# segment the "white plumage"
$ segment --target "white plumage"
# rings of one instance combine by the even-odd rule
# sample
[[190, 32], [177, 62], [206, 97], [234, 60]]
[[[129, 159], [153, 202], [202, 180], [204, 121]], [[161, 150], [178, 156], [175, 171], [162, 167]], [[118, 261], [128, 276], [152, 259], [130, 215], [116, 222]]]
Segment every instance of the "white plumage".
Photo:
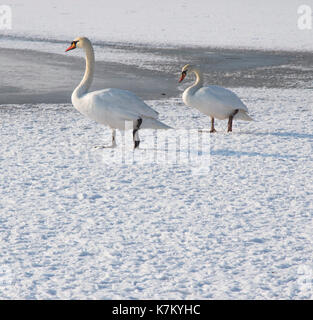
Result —
[[225, 119], [229, 119], [228, 131], [232, 131], [232, 119], [239, 119], [249, 121], [253, 120], [248, 114], [248, 108], [235, 93], [228, 89], [218, 86], [212, 85], [203, 87], [203, 76], [199, 67], [187, 64], [183, 67], [180, 82], [185, 78], [187, 72], [194, 72], [197, 78], [195, 84], [185, 90], [183, 94], [183, 100], [185, 104], [196, 109], [212, 118], [212, 123], [211, 132], [215, 132], [214, 125], [214, 117], [221, 120]]
[[166, 129], [171, 128], [158, 120], [158, 113], [150, 107], [143, 101], [130, 91], [112, 88], [100, 90], [88, 93], [91, 84], [93, 79], [95, 61], [93, 48], [91, 42], [86, 37], [81, 37], [75, 39], [66, 51], [78, 48], [83, 48], [86, 53], [86, 68], [84, 76], [81, 82], [73, 92], [72, 97], [72, 103], [77, 110], [87, 117], [101, 124], [109, 126], [112, 130], [112, 147], [116, 146], [115, 135], [115, 129], [125, 130], [128, 126], [127, 121], [133, 121], [133, 127], [134, 147], [138, 147], [140, 142], [138, 134], [138, 130], [147, 128], [158, 129]]
[[[129, 91], [112, 88], [107, 89], [101, 90], [88, 93], [79, 99], [75, 95], [72, 99], [74, 107], [87, 117], [101, 124], [107, 125], [113, 129], [125, 130], [125, 121], [132, 121], [136, 122], [140, 117], [143, 120], [140, 129], [148, 128], [161, 128], [166, 129], [170, 127], [157, 120], [158, 114], [155, 110], [150, 107], [140, 99], [133, 93]], [[151, 123], [156, 125], [151, 127]], [[149, 126], [145, 125], [149, 122]]]

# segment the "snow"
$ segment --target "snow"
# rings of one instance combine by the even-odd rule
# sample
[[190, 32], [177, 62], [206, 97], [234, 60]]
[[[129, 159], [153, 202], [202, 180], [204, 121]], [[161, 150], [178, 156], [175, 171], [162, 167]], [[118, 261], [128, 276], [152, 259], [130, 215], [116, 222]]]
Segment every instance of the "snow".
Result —
[[[312, 90], [303, 88], [301, 78], [291, 77], [286, 86], [298, 86], [294, 89], [232, 88], [247, 105], [255, 122], [234, 121], [233, 133], [226, 133], [226, 121], [216, 121], [217, 134], [208, 135], [209, 118], [183, 105], [179, 91], [187, 85], [178, 86], [177, 97], [169, 100], [146, 101], [160, 113], [160, 120], [176, 129], [162, 132], [149, 130], [139, 132], [143, 142], [135, 153], [131, 148], [131, 133], [117, 134], [117, 149], [95, 149], [95, 145], [110, 144], [111, 130], [84, 118], [70, 104], [0, 105], [1, 141], [0, 170], [0, 299], [313, 299], [312, 277], [313, 213], [312, 191], [313, 163]], [[76, 36], [88, 36], [93, 42], [99, 60], [163, 71], [186, 56], [189, 47], [197, 47], [209, 55], [209, 47], [302, 51], [313, 50], [312, 29], [300, 30], [297, 25], [301, 0], [252, 1], [160, 0], [73, 1], [5, 0], [12, 9], [12, 30], [1, 30], [0, 48], [26, 49], [63, 54], [66, 47]], [[178, 49], [182, 46], [188, 47], [182, 56], [157, 52], [157, 47]], [[309, 64], [292, 66], [283, 60], [286, 68], [307, 72], [311, 70]], [[70, 55], [83, 57], [83, 52], [75, 49]], [[306, 1], [306, 5], [313, 7], [313, 1]], [[202, 153], [197, 152], [201, 141]], [[17, 74], [25, 74], [22, 68]]]
[[[111, 1], [95, 0], [85, 1], [67, 0], [62, 2], [55, 0], [46, 1], [36, 0], [25, 1], [21, 0], [7, 0], [6, 4], [12, 7], [12, 30], [1, 30], [9, 39], [41, 39], [44, 43], [38, 47], [48, 45], [50, 40], [59, 41], [72, 41], [75, 37], [84, 35], [89, 37], [93, 42], [106, 43], [112, 42], [143, 43], [155, 46], [171, 46], [175, 45], [198, 46], [254, 48], [272, 50], [282, 50], [311, 51], [313, 47], [312, 38], [312, 29], [302, 30], [298, 27], [298, 20], [300, 16], [297, 9], [303, 4], [303, 0], [266, 0], [262, 1], [252, 0], [239, 0], [235, 1], [221, 0], [216, 1], [196, 0], [192, 1], [180, 0], [138, 0], [134, 1], [120, 0]], [[313, 7], [313, 1], [305, 1], [306, 5]]]
[[[0, 299], [209, 299], [306, 299], [312, 297], [312, 291], [302, 290], [299, 282], [305, 269], [312, 267], [312, 218], [313, 136], [311, 102], [313, 98], [312, 90], [234, 88], [235, 92], [243, 99], [256, 121], [249, 123], [236, 120], [232, 133], [226, 133], [226, 121], [216, 121], [217, 134], [209, 135], [204, 132], [205, 145], [210, 147], [210, 159], [202, 171], [192, 164], [158, 160], [153, 163], [136, 162], [126, 164], [116, 159], [116, 151], [108, 149], [95, 149], [94, 145], [110, 143], [110, 130], [85, 118], [69, 105], [12, 105], [0, 107], [1, 135], [0, 173], [2, 180], [0, 187], [0, 267]], [[209, 128], [209, 119], [197, 111], [183, 105], [180, 97], [175, 99], [147, 102], [159, 112], [162, 121], [178, 129]], [[141, 131], [142, 142], [141, 149], [135, 151], [137, 155], [151, 150], [162, 151], [162, 146], [150, 147], [154, 130]], [[176, 131], [169, 130], [159, 133], [163, 137], [174, 135]], [[195, 151], [195, 136], [191, 135], [191, 152]], [[118, 151], [122, 148], [122, 136], [118, 135]], [[184, 145], [180, 149], [183, 154], [188, 148]]]

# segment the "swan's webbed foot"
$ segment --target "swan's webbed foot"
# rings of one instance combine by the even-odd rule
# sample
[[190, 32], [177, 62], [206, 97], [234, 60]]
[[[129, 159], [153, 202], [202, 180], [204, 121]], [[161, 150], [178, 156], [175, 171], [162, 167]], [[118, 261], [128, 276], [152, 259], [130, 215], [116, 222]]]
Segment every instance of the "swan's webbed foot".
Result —
[[95, 149], [103, 149], [110, 148], [114, 148], [118, 145], [114, 144], [111, 144], [113, 145], [106, 145], [108, 146], [104, 145], [94, 146]]
[[134, 141], [134, 149], [135, 149], [139, 147], [140, 141]]
[[214, 133], [218, 131], [214, 128], [209, 131], [210, 133]]

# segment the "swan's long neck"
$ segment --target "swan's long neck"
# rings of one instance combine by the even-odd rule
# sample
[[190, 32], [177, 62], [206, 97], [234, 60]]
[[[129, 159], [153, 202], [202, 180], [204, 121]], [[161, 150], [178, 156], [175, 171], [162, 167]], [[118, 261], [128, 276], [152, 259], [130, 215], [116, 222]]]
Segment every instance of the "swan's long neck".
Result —
[[185, 90], [183, 97], [186, 96], [190, 96], [196, 93], [198, 89], [200, 89], [203, 85], [203, 75], [201, 71], [199, 70], [192, 70], [192, 72], [194, 72], [196, 76], [196, 80], [194, 84]]
[[93, 80], [94, 70], [95, 61], [94, 52], [93, 48], [91, 44], [87, 44], [85, 48], [86, 58], [86, 67], [84, 76], [82, 80], [79, 85], [78, 85], [74, 91], [72, 96], [75, 97], [79, 98], [81, 97], [88, 92]]
[[194, 72], [196, 76], [196, 80], [193, 86], [192, 87], [192, 88], [197, 89], [203, 86], [203, 73], [199, 70], [195, 70], [192, 72]]

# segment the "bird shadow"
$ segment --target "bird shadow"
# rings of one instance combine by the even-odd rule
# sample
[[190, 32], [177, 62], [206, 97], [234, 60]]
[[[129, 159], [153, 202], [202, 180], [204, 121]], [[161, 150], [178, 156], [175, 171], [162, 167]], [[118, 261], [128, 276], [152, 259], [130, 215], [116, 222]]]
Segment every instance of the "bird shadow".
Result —
[[280, 137], [284, 137], [291, 138], [289, 137], [300, 139], [313, 139], [313, 134], [300, 133], [292, 132], [258, 132], [242, 131], [237, 134], [249, 134], [259, 136], [271, 136]]
[[252, 152], [240, 151], [236, 151], [225, 149], [220, 149], [218, 150], [213, 150], [211, 151], [211, 155], [228, 156], [234, 156], [239, 157], [243, 156], [256, 157], [272, 158], [281, 159], [291, 159], [296, 160], [299, 158], [293, 155], [284, 155], [276, 153], [270, 153]]
[[[221, 156], [238, 157], [244, 156], [255, 157], [273, 158], [280, 159], [285, 159], [296, 160], [300, 158], [295, 155], [292, 155], [276, 153], [270, 153], [242, 151], [237, 151], [226, 149], [219, 149], [213, 151], [211, 147], [210, 153], [211, 157], [213, 155]], [[262, 132], [244, 131], [239, 132], [233, 132], [232, 134], [246, 135], [265, 136], [269, 136], [286, 138], [303, 139], [313, 139], [313, 134], [300, 133], [292, 132]], [[197, 150], [180, 149], [179, 152], [184, 153], [197, 152]], [[146, 151], [156, 151], [166, 152], [166, 149], [153, 149], [147, 148]]]
[[[211, 150], [208, 152], [204, 152], [196, 150], [182, 149], [180, 149], [179, 152], [181, 154], [186, 154], [188, 157], [191, 153], [195, 156], [202, 156], [206, 157], [211, 156], [218, 156], [237, 157], [239, 158], [243, 156], [256, 157], [274, 158], [279, 159], [291, 159], [296, 160], [299, 158], [293, 155], [284, 155], [276, 153], [269, 153], [253, 152], [241, 151], [237, 151], [226, 149]], [[145, 151], [150, 151], [158, 153], [159, 152], [166, 154], [169, 151], [166, 149], [161, 149], [143, 148], [145, 149], [140, 149], [138, 150]]]
[[[223, 149], [219, 149], [221, 150], [212, 150], [211, 153], [212, 155], [235, 156], [255, 156], [268, 157], [280, 159], [292, 159], [296, 160], [300, 158], [294, 155], [284, 155], [276, 153], [265, 153], [257, 152], [235, 151]], [[269, 136], [286, 138], [303, 139], [312, 139], [313, 141], [313, 134], [300, 133], [292, 132], [252, 132], [248, 131], [244, 132], [241, 131], [236, 134], [243, 134], [259, 136]]]

